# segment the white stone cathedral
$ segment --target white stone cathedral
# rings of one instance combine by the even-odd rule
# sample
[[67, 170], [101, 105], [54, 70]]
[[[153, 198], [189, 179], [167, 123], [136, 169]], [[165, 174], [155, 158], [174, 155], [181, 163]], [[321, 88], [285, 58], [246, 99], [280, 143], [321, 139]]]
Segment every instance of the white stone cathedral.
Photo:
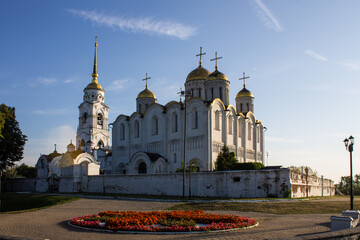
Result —
[[[136, 111], [129, 116], [120, 114], [113, 123], [108, 124], [109, 107], [105, 103], [105, 91], [98, 82], [97, 65], [97, 43], [95, 43], [94, 69], [92, 76], [92, 81], [84, 90], [83, 102], [79, 105], [79, 121], [76, 139], [76, 148], [71, 142], [68, 146], [68, 150], [65, 154], [54, 153], [47, 155], [43, 155], [39, 158], [38, 166], [49, 165], [48, 175], [58, 172], [62, 176], [89, 171], [84, 168], [85, 164], [93, 165], [91, 172], [98, 171], [101, 167], [107, 174], [134, 174], [173, 173], [182, 168], [182, 162], [196, 166], [199, 171], [214, 171], [216, 158], [225, 143], [234, 154], [239, 162], [264, 162], [264, 127], [261, 121], [256, 119], [254, 113], [254, 95], [245, 88], [245, 75], [240, 79], [244, 80], [243, 89], [239, 91], [235, 99], [236, 107], [230, 104], [229, 97], [229, 89], [230, 83], [226, 75], [218, 70], [217, 60], [221, 58], [215, 54], [215, 69], [212, 73], [203, 67], [201, 58], [204, 54], [200, 48], [200, 56], [199, 66], [188, 74], [185, 82], [184, 101], [172, 101], [164, 105], [158, 104], [155, 94], [149, 89], [147, 81], [151, 78], [146, 75], [146, 82], [145, 89], [139, 93], [136, 99]], [[109, 126], [112, 126], [112, 143], [111, 145]], [[60, 168], [74, 165], [69, 168]]]

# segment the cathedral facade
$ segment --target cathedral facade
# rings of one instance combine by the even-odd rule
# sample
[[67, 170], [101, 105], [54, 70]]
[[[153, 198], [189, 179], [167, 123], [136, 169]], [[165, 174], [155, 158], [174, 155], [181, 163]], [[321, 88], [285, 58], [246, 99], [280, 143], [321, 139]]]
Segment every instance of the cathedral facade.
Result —
[[[111, 165], [112, 173], [120, 174], [173, 173], [182, 168], [184, 159], [186, 165], [190, 164], [200, 171], [214, 171], [216, 159], [223, 145], [227, 145], [231, 151], [235, 153], [236, 159], [240, 162], [264, 162], [264, 127], [261, 121], [256, 120], [254, 113], [254, 95], [245, 88], [245, 76], [243, 77], [244, 81], [243, 89], [238, 92], [235, 101], [235, 107], [229, 103], [230, 82], [226, 76], [218, 70], [217, 62], [218, 56], [215, 57], [215, 69], [212, 73], [202, 66], [201, 56], [204, 54], [200, 51], [200, 57], [199, 66], [188, 74], [185, 82], [184, 101], [172, 101], [164, 105], [158, 103], [155, 95], [149, 88], [147, 82], [144, 90], [137, 95], [136, 102], [136, 111], [129, 116], [120, 114], [113, 123], [112, 138], [112, 154]], [[149, 80], [148, 76], [144, 80]]]
[[[56, 152], [40, 157], [37, 165], [42, 166], [44, 161], [49, 163], [48, 175], [54, 174], [60, 176], [71, 175], [81, 168], [82, 172], [91, 171], [79, 165], [98, 165], [97, 169], [101, 169], [108, 174], [137, 174], [172, 173], [183, 169], [183, 165], [195, 167], [199, 171], [214, 171], [216, 159], [221, 149], [226, 144], [239, 162], [264, 162], [264, 127], [261, 121], [256, 119], [254, 113], [254, 96], [245, 86], [245, 74], [243, 88], [238, 93], [235, 100], [235, 106], [231, 105], [229, 97], [230, 83], [226, 75], [218, 70], [217, 60], [221, 59], [215, 55], [215, 69], [212, 73], [202, 66], [202, 51], [196, 56], [200, 56], [199, 66], [188, 74], [185, 80], [185, 90], [180, 92], [180, 101], [172, 101], [164, 105], [158, 103], [155, 94], [149, 89], [148, 82], [149, 78], [146, 74], [146, 88], [137, 95], [135, 111], [129, 116], [120, 114], [112, 124], [108, 122], [109, 107], [105, 103], [105, 91], [98, 82], [97, 65], [97, 43], [95, 43], [94, 69], [92, 75], [92, 80], [84, 90], [83, 101], [79, 106], [79, 118], [76, 140], [76, 146], [70, 143], [66, 153], [62, 154]], [[110, 127], [112, 127], [112, 141], [110, 141]], [[96, 168], [92, 167], [93, 174]]]

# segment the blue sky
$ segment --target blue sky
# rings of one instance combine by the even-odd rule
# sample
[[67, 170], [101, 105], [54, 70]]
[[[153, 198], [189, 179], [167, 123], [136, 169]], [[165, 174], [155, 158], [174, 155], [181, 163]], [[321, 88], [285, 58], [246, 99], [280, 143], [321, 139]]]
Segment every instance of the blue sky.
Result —
[[[82, 102], [83, 90], [91, 80], [94, 49], [94, 38], [98, 34], [98, 64], [99, 82], [106, 90], [106, 102], [110, 108], [109, 122], [113, 122], [119, 114], [131, 114], [135, 109], [135, 100], [138, 93], [145, 88], [143, 80], [147, 71], [152, 78], [149, 82], [149, 87], [155, 94], [160, 104], [179, 99], [176, 93], [184, 84], [187, 74], [199, 65], [196, 56], [201, 45], [206, 53], [203, 59], [203, 66], [213, 72], [215, 63], [209, 61], [217, 51], [222, 58], [218, 63], [220, 71], [226, 74], [230, 81], [230, 102], [234, 105], [236, 93], [242, 88], [242, 82], [237, 80], [245, 72], [250, 78], [246, 86], [255, 96], [255, 115], [268, 129], [266, 133], [266, 148], [269, 165], [297, 166], [308, 165], [320, 174], [338, 181], [340, 176], [349, 175], [349, 158], [342, 141], [352, 133], [356, 141], [360, 136], [359, 126], [360, 114], [356, 107], [360, 101], [360, 60], [359, 1], [339, 1], [329, 0], [307, 1], [283, 0], [274, 1], [264, 0], [194, 1], [47, 1], [3, 0], [0, 10], [0, 85], [0, 102], [15, 107], [18, 121], [23, 132], [29, 139], [25, 147], [24, 162], [33, 166], [41, 153], [51, 153], [56, 142], [59, 151], [64, 152], [70, 139], [74, 140], [78, 121], [78, 106]], [[360, 173], [359, 152], [358, 141], [354, 150], [354, 173]]]

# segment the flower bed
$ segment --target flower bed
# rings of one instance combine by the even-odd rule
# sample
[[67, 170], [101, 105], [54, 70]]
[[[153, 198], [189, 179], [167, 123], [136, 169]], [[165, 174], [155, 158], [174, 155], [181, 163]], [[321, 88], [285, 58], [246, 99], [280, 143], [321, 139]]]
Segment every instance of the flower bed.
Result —
[[257, 221], [254, 219], [232, 215], [210, 214], [200, 210], [193, 211], [158, 211], [146, 212], [124, 211], [108, 211], [97, 213], [99, 214], [78, 217], [71, 220], [71, 224], [89, 228], [106, 229], [116, 231], [133, 231], [156, 232], [179, 232], [202, 231], [209, 231], [224, 230], [248, 227], [256, 225]]

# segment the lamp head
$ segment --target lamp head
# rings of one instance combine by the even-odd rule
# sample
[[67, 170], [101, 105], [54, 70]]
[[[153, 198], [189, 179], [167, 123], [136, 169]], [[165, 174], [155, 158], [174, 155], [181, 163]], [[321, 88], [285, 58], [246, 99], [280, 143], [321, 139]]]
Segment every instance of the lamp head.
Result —
[[346, 149], [347, 149], [349, 143], [349, 139], [346, 138], [343, 142], [344, 142]]
[[354, 137], [350, 135], [349, 139], [352, 145], [353, 143], [354, 145]]

